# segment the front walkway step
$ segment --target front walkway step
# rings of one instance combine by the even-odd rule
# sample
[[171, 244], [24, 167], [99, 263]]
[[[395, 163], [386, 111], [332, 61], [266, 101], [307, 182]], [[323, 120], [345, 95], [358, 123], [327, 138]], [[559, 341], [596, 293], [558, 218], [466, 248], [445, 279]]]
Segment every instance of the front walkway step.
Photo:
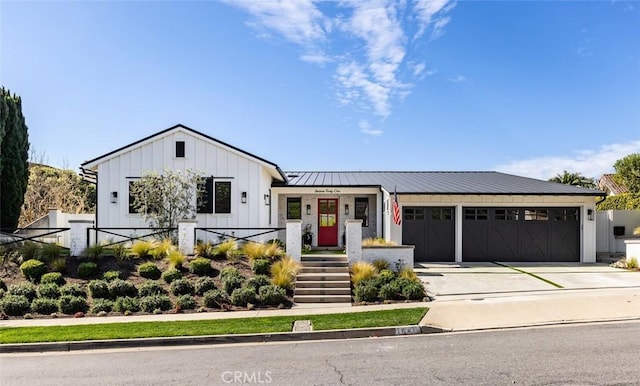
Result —
[[308, 266], [303, 264], [299, 272], [304, 274], [305, 273], [344, 273], [348, 274], [349, 270], [348, 267], [336, 267], [314, 266]]
[[294, 295], [294, 303], [351, 303], [351, 295], [318, 295], [320, 296], [312, 295]]
[[341, 281], [337, 280], [331, 281], [296, 281], [296, 289], [309, 288], [350, 288], [351, 284], [347, 277], [347, 280]]
[[310, 255], [302, 255], [301, 258], [301, 262], [312, 261], [325, 261], [330, 262], [328, 261], [339, 262], [347, 262], [348, 260], [347, 256], [345, 255], [326, 254], [328, 255], [320, 254], [312, 254]]
[[339, 281], [350, 280], [349, 273], [299, 273], [297, 276], [297, 281]]
[[345, 295], [350, 296], [351, 292], [351, 288], [296, 288], [295, 292], [295, 296], [304, 295], [314, 295], [318, 296], [323, 295]]

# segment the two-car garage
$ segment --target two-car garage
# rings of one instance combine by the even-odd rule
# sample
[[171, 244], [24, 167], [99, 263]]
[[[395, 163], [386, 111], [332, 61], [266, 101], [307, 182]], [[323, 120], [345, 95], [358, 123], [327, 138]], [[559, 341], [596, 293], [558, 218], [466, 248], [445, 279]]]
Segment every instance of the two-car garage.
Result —
[[[462, 248], [462, 261], [475, 262], [498, 261], [521, 261], [576, 262], [580, 261], [580, 207], [460, 207], [409, 206], [403, 207], [402, 244], [415, 245], [415, 262], [439, 261], [446, 262], [455, 260], [456, 217], [461, 218]], [[456, 209], [461, 210], [461, 216], [456, 216]]]

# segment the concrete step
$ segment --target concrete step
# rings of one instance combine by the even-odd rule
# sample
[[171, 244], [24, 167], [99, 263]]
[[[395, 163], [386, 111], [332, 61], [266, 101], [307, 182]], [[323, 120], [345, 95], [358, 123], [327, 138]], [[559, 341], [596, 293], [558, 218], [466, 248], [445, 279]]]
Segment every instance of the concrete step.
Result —
[[318, 296], [314, 295], [294, 295], [294, 303], [351, 303], [351, 295], [322, 295]]
[[351, 288], [296, 288], [294, 296], [305, 295], [314, 295], [318, 296], [323, 295], [351, 295]]
[[351, 285], [350, 280], [339, 281], [297, 281], [295, 285], [296, 289], [301, 288], [345, 288], [350, 289]]
[[348, 273], [299, 273], [297, 276], [297, 282], [304, 281], [350, 281], [350, 277]]
[[344, 273], [348, 274], [349, 272], [348, 268], [346, 267], [335, 267], [313, 266], [309, 266], [303, 265], [300, 269], [299, 273]]
[[300, 263], [304, 267], [310, 266], [309, 267], [315, 266], [326, 267], [342, 267], [347, 268], [349, 267], [348, 262], [334, 261], [320, 261], [314, 260], [312, 261], [304, 261]]
[[313, 254], [309, 255], [303, 255], [301, 256], [301, 260], [302, 262], [309, 261], [326, 261], [343, 262], [347, 262], [348, 260], [347, 256], [346, 255], [342, 255], [328, 254], [326, 255], [322, 254]]

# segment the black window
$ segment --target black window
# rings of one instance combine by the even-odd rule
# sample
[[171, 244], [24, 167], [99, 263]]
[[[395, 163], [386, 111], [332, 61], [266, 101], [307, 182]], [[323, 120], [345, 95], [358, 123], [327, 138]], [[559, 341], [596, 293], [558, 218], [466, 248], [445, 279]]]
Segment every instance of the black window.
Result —
[[287, 198], [287, 219], [301, 219], [301, 198], [297, 197], [291, 197]]
[[215, 213], [231, 213], [231, 182], [222, 181], [220, 182], [215, 182]]
[[213, 213], [214, 198], [213, 183], [213, 177], [207, 177], [202, 179], [199, 183], [199, 189], [202, 193], [198, 195], [197, 202], [197, 213]]
[[433, 208], [432, 211], [432, 220], [450, 220], [452, 219], [452, 215], [453, 213], [451, 208]]
[[517, 221], [519, 217], [519, 210], [517, 209], [496, 209], [494, 218], [497, 220], [510, 221]]
[[464, 212], [464, 216], [465, 220], [487, 220], [488, 218], [488, 210], [486, 209], [465, 209]]
[[554, 221], [576, 221], [579, 219], [578, 214], [578, 210], [576, 209], [554, 209], [553, 212], [553, 217]]
[[368, 221], [369, 215], [369, 199], [366, 197], [355, 197], [355, 209], [354, 218], [362, 220], [362, 227], [369, 227]]
[[185, 156], [185, 142], [183, 141], [176, 141], [175, 144], [175, 157], [178, 158], [184, 158]]
[[546, 209], [525, 209], [524, 220], [527, 221], [547, 221], [548, 219], [548, 210]]

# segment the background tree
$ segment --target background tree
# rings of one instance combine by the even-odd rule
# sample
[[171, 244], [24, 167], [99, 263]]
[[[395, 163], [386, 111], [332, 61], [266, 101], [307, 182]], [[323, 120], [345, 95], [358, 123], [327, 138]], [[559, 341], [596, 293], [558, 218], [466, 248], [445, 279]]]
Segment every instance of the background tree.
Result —
[[28, 131], [22, 111], [21, 104], [21, 98], [2, 87], [0, 91], [0, 230], [11, 231], [15, 229], [18, 223], [28, 181], [28, 152], [29, 148]]
[[66, 213], [93, 213], [95, 209], [95, 186], [81, 178], [78, 174], [71, 170], [54, 168], [49, 166], [31, 163], [29, 177], [19, 222], [20, 228], [27, 225], [48, 213], [49, 208], [59, 209]]
[[614, 178], [620, 183], [627, 187], [630, 193], [640, 193], [640, 153], [633, 153], [615, 162], [614, 167], [616, 173]]
[[192, 170], [176, 171], [165, 169], [162, 175], [154, 171], [144, 173], [141, 178], [131, 183], [130, 194], [133, 201], [132, 206], [152, 228], [176, 228], [180, 219], [191, 219], [195, 218], [198, 200], [202, 200], [204, 191], [202, 182], [203, 178], [201, 173]]
[[559, 174], [549, 180], [549, 181], [563, 184], [568, 185], [578, 186], [588, 188], [595, 188], [596, 186], [595, 182], [593, 178], [589, 178], [584, 176], [579, 173], [572, 173], [565, 170], [562, 174]]

